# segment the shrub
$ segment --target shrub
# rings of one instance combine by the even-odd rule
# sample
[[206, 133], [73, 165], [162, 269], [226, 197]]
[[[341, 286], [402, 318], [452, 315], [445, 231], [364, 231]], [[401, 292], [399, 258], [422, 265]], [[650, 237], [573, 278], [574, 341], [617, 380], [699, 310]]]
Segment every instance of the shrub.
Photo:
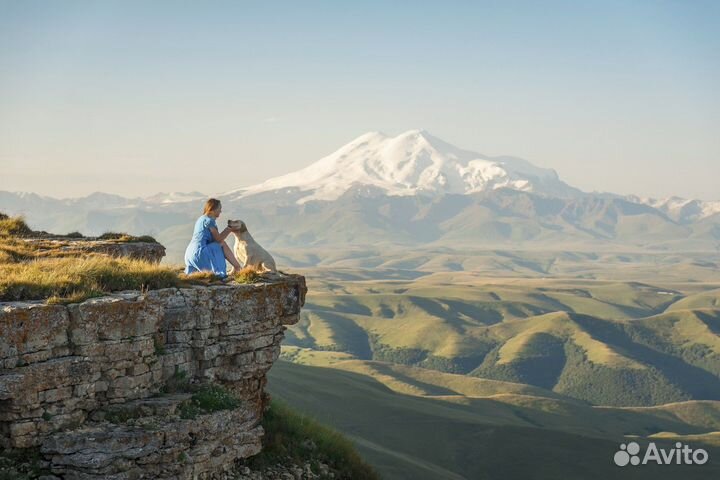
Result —
[[239, 407], [241, 402], [222, 386], [216, 385], [205, 385], [199, 387], [189, 400], [182, 403], [179, 408], [180, 417], [184, 419], [193, 419], [198, 415], [210, 413], [217, 411], [233, 409]]
[[[335, 471], [335, 478], [341, 478], [363, 480], [372, 480], [379, 479], [379, 475], [359, 455], [352, 442], [340, 433], [320, 423], [311, 417], [299, 413], [291, 409], [286, 403], [272, 399], [268, 411], [264, 414], [262, 422], [265, 433], [263, 440], [263, 450], [246, 461], [247, 465], [255, 471], [279, 463], [285, 463], [288, 457], [297, 464], [304, 464], [308, 456], [328, 464]], [[308, 439], [316, 446], [312, 450], [308, 451]]]
[[142, 409], [135, 407], [136, 408], [121, 407], [117, 407], [106, 412], [104, 419], [111, 423], [118, 424], [122, 424], [126, 423], [130, 420], [141, 418], [144, 416]]

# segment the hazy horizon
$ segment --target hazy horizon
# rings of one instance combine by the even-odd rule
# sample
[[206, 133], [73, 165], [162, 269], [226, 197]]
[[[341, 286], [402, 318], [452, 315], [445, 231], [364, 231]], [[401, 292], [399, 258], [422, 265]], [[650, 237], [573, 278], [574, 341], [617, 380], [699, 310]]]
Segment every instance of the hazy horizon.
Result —
[[719, 4], [712, 2], [569, 2], [496, 4], [487, 2], [360, 4], [324, 2], [265, 4], [245, 2], [217, 2], [193, 5], [170, 2], [0, 2], [0, 180], [0, 190], [33, 192], [54, 197], [78, 197], [97, 191], [132, 197], [172, 191], [214, 194], [254, 184], [305, 167], [369, 130], [395, 134], [419, 127], [458, 147], [491, 156], [511, 155], [557, 171], [562, 180], [582, 190], [657, 197], [678, 196], [720, 201], [715, 179], [720, 175], [720, 111]]

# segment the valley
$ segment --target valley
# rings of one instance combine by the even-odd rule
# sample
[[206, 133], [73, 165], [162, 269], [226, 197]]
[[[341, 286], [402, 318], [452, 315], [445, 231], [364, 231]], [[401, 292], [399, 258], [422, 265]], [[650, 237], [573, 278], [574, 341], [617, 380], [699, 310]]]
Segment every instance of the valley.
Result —
[[619, 470], [611, 461], [618, 444], [634, 439], [642, 444], [682, 441], [720, 456], [720, 284], [716, 257], [710, 254], [646, 252], [508, 251], [459, 251], [447, 248], [403, 249], [350, 248], [342, 249], [279, 250], [284, 264], [296, 264], [308, 277], [310, 292], [300, 322], [287, 331], [280, 362], [270, 373], [269, 391], [352, 436], [361, 451], [388, 478], [529, 478], [674, 478], [681, 473], [689, 478], [709, 478], [716, 467], [676, 470], [671, 466], [651, 466], [635, 470]]

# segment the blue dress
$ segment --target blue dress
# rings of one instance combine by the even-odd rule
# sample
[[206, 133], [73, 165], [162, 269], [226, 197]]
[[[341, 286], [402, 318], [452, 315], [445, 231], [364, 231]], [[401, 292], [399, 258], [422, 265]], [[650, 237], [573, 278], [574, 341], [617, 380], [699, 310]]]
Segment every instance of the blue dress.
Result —
[[192, 273], [198, 271], [211, 271], [217, 275], [223, 277], [227, 276], [226, 267], [226, 261], [221, 244], [215, 241], [210, 231], [210, 227], [218, 228], [215, 219], [207, 215], [203, 215], [196, 221], [192, 238], [185, 252], [185, 273]]

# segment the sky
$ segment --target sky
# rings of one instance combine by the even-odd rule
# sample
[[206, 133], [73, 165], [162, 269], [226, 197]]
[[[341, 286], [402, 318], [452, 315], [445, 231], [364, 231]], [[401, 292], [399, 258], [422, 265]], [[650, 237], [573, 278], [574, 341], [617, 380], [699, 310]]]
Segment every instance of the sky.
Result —
[[168, 191], [221, 193], [305, 167], [369, 130], [395, 134], [419, 127], [456, 146], [488, 155], [514, 155], [557, 171], [563, 180], [583, 190], [660, 197], [674, 195], [720, 201], [720, 1], [659, 1], [372, 1], [66, 1], [0, 0], [0, 190], [29, 191], [56, 197], [76, 197], [99, 191], [137, 197]]

